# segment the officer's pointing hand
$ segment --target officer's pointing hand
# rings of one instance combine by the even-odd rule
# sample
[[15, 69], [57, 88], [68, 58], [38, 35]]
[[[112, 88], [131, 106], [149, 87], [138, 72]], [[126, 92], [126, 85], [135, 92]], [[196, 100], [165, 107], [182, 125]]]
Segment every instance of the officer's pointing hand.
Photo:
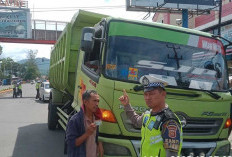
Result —
[[125, 105], [129, 104], [129, 98], [127, 94], [125, 89], [123, 89], [123, 94], [120, 98], [119, 96], [119, 100], [121, 101], [121, 104]]

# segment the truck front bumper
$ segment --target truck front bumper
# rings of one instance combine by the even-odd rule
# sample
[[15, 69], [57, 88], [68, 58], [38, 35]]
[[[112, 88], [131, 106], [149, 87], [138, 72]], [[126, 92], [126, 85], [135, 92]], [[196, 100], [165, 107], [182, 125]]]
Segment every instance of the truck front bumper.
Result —
[[[183, 156], [200, 156], [204, 157], [217, 156], [229, 156], [230, 154], [230, 147], [231, 149], [230, 142], [227, 140], [221, 140], [223, 141], [207, 142], [188, 142], [184, 141], [183, 144], [181, 154]], [[105, 157], [118, 156], [126, 156], [139, 157], [140, 155], [140, 140], [135, 140], [119, 139], [113, 138], [99, 137], [99, 141], [103, 142], [104, 151], [104, 155]]]
[[230, 154], [230, 148], [231, 150], [230, 142], [227, 140], [221, 140], [223, 141], [207, 142], [185, 142], [184, 140], [181, 153], [184, 156], [189, 156], [193, 155], [194, 156], [203, 156], [207, 157], [212, 156], [229, 156]]

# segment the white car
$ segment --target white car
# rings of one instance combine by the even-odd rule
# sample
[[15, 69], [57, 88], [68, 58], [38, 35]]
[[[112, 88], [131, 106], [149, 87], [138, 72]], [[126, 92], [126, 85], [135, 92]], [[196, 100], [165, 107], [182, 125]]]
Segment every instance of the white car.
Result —
[[42, 82], [40, 86], [39, 91], [40, 96], [39, 99], [43, 101], [49, 100], [50, 92], [51, 88], [50, 87], [50, 83], [48, 82]]

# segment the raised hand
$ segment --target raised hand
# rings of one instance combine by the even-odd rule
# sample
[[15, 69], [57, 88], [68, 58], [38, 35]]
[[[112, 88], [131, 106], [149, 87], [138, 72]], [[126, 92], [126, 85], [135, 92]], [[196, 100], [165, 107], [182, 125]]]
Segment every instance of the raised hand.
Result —
[[121, 104], [125, 105], [129, 104], [129, 98], [127, 94], [125, 89], [123, 89], [123, 94], [120, 98], [119, 96], [119, 99], [121, 103]]
[[87, 129], [87, 135], [89, 136], [93, 134], [93, 133], [96, 129], [97, 128], [95, 124], [93, 123], [91, 123], [89, 127]]

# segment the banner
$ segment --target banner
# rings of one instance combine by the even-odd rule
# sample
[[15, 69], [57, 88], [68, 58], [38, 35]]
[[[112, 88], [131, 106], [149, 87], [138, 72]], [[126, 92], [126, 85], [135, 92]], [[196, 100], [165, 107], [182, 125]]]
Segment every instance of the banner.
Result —
[[23, 38], [28, 39], [26, 38], [31, 38], [31, 23], [30, 12], [28, 11], [18, 11], [16, 12], [0, 12], [0, 37], [15, 38]]

